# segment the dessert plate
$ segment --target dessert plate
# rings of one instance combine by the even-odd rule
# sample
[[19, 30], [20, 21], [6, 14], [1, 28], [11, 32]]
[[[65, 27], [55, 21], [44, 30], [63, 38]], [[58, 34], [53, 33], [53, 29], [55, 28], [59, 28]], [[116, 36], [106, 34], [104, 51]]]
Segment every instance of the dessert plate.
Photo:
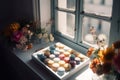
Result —
[[[69, 47], [59, 42], [56, 43], [47, 47], [36, 52], [32, 54], [32, 60], [33, 60], [41, 66], [42, 64], [43, 68], [44, 68], [57, 78], [60, 80], [65, 80], [76, 73], [77, 72], [79, 71], [84, 67], [89, 64], [90, 59], [86, 56], [81, 53], [76, 51]], [[61, 58], [63, 62], [64, 60], [64, 56], [62, 59], [59, 55], [62, 54], [63, 54], [67, 52], [69, 53], [69, 56], [70, 60], [75, 61], [75, 60], [76, 56], [78, 58], [80, 58], [80, 63], [78, 64], [76, 64], [76, 61], [75, 64], [72, 65], [73, 64], [70, 64], [71, 66], [69, 70], [65, 70], [62, 74], [64, 75], [58, 75], [61, 74], [57, 72], [59, 71], [54, 71], [52, 67], [46, 62], [44, 61], [48, 61], [45, 59], [52, 60], [54, 59], [48, 56], [52, 55], [50, 54], [55, 55], [56, 52], [60, 54], [55, 57], [54, 58], [60, 58], [61, 61]], [[45, 54], [46, 50], [47, 51], [49, 52], [47, 56]], [[72, 57], [71, 59], [71, 55], [73, 56], [74, 55], [73, 59]], [[69, 62], [68, 62], [64, 64], [69, 64]], [[74, 65], [74, 67], [72, 66]], [[67, 56], [68, 58], [68, 55]]]

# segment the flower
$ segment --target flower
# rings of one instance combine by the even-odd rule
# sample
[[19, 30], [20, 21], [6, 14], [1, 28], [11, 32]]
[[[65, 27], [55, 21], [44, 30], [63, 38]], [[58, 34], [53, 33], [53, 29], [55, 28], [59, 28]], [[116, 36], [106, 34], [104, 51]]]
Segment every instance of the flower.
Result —
[[99, 55], [100, 60], [102, 60], [102, 62], [107, 63], [111, 63], [113, 58], [115, 54], [115, 49], [111, 47], [107, 47], [106, 49], [102, 50], [101, 49], [98, 53], [98, 57]]
[[42, 33], [40, 33], [36, 36], [40, 39], [42, 38]]
[[6, 43], [9, 43], [12, 48], [14, 47], [15, 48], [21, 49], [26, 51], [27, 50], [32, 48], [33, 46], [32, 42], [33, 43], [44, 41], [47, 42], [52, 42], [54, 41], [54, 37], [53, 34], [50, 34], [52, 33], [47, 31], [47, 27], [50, 27], [52, 25], [53, 21], [54, 20], [50, 20], [44, 24], [46, 25], [42, 27], [44, 28], [40, 27], [42, 26], [40, 22], [41, 21], [30, 21], [26, 19], [22, 19], [22, 20], [15, 22], [10, 23], [9, 25], [5, 27], [3, 31], [1, 33], [4, 40], [8, 42]]
[[52, 34], [51, 35], [50, 33], [49, 38], [51, 42], [54, 41], [54, 38]]
[[112, 74], [110, 73], [116, 74], [113, 72], [118, 72], [119, 74], [120, 70], [120, 62], [119, 64], [120, 60], [120, 41], [117, 41], [112, 44], [112, 45], [105, 48], [100, 48], [96, 49], [92, 47], [89, 48], [86, 55], [91, 58], [91, 60], [90, 65], [89, 65], [91, 70], [98, 75], [107, 74]]
[[[39, 23], [39, 21], [38, 21], [33, 24], [36, 24], [33, 26], [37, 27], [35, 29], [35, 37], [39, 43], [40, 40], [41, 42], [41, 38], [43, 42], [44, 41], [48, 43], [49, 42], [53, 42], [54, 41], [54, 37], [52, 33], [51, 35], [51, 31], [47, 30], [50, 29], [47, 27], [51, 27], [51, 26], [53, 22], [53, 20], [51, 18], [50, 20], [44, 23]], [[35, 26], [38, 24], [40, 24], [40, 26], [39, 27]], [[42, 26], [43, 26], [43, 27], [42, 28]]]
[[25, 50], [25, 51], [32, 48], [32, 42], [30, 41], [31, 39], [31, 37], [33, 34], [32, 30], [30, 28], [31, 26], [29, 24], [22, 26], [21, 25], [19, 22], [12, 22], [14, 23], [10, 23], [5, 29], [4, 31], [3, 29], [3, 34], [4, 36], [2, 37], [6, 37], [4, 38], [9, 40], [6, 42], [11, 44], [10, 47], [12, 44], [12, 47], [23, 50]]
[[13, 33], [11, 37], [12, 41], [14, 41], [18, 43], [21, 37], [22, 36], [23, 36], [22, 32], [18, 31], [17, 31]]

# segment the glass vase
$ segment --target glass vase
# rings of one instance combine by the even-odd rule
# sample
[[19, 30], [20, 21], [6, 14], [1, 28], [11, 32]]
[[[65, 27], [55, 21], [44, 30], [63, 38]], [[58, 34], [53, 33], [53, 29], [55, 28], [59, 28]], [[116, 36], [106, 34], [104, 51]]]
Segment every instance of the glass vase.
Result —
[[92, 76], [92, 80], [115, 80], [116, 78], [117, 77], [113, 74], [104, 74], [100, 75], [94, 74]]
[[116, 71], [116, 80], [120, 80], [120, 72]]
[[103, 80], [115, 80], [116, 78], [117, 77], [113, 74], [103, 74]]
[[41, 39], [40, 39], [35, 35], [32, 40], [33, 40], [34, 45], [35, 44], [37, 44], [41, 43]]

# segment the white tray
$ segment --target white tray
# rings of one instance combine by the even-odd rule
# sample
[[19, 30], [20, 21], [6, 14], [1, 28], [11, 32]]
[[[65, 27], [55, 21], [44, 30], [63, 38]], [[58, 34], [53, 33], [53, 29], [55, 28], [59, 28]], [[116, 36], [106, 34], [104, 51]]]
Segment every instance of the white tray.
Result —
[[[49, 46], [36, 52], [32, 54], [32, 59], [40, 65], [44, 67], [44, 68], [50, 72], [51, 72], [51, 74], [56, 76], [57, 78], [61, 80], [65, 80], [77, 72], [84, 67], [89, 64], [90, 59], [86, 56], [80, 53], [81, 55], [85, 57], [85, 59], [82, 63], [81, 61], [80, 64], [75, 66], [75, 68], [74, 68], [69, 71], [65, 72], [65, 74], [61, 76], [60, 76], [54, 71], [43, 62], [38, 58], [37, 54], [43, 54], [44, 49], [45, 50], [48, 50], [49, 48]], [[61, 43], [59, 44], [61, 44], [70, 49], [71, 49], [71, 48]]]

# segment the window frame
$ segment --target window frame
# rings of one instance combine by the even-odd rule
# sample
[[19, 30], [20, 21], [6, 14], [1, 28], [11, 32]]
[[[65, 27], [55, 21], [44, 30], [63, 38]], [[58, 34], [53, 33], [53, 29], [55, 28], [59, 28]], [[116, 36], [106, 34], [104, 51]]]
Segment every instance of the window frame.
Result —
[[[120, 8], [119, 3], [120, 1], [118, 0], [113, 0], [112, 13], [111, 17], [108, 17], [100, 16], [92, 14], [84, 13], [82, 9], [83, 9], [83, 0], [76, 0], [76, 6], [75, 10], [77, 10], [72, 12], [68, 10], [65, 11], [66, 12], [70, 13], [75, 14], [75, 31], [76, 29], [75, 34], [75, 38], [76, 39], [72, 40], [68, 38], [66, 38], [66, 36], [59, 35], [59, 33], [56, 33], [55, 29], [56, 29], [55, 23], [54, 25], [53, 23], [52, 30], [54, 35], [56, 39], [66, 44], [67, 45], [74, 46], [73, 48], [77, 50], [79, 50], [83, 52], [89, 48], [87, 47], [91, 47], [90, 46], [79, 42], [79, 40], [82, 41], [82, 34], [79, 33], [82, 31], [82, 22], [80, 22], [80, 20], [83, 21], [81, 20], [83, 16], [90, 17], [103, 20], [110, 22], [111, 26], [109, 27], [111, 28], [110, 31], [109, 36], [110, 34], [109, 38], [109, 42], [108, 45], [112, 44], [114, 41], [119, 40], [118, 36], [119, 34], [119, 25], [118, 27], [119, 23], [118, 25], [119, 17], [118, 19], [119, 15], [119, 6]], [[52, 17], [55, 21], [57, 19], [57, 15], [55, 13], [56, 9], [55, 11], [56, 7], [55, 8], [57, 2], [56, 1], [58, 0], [50, 0], [52, 1], [51, 3]], [[64, 11], [64, 10], [59, 9], [62, 11]]]
[[[55, 0], [55, 1], [53, 0], [55, 4], [54, 4], [54, 8], [56, 9], [54, 11], [55, 18], [54, 19], [57, 20], [58, 18], [57, 15], [55, 13], [57, 13], [57, 11], [62, 11], [63, 12], [69, 13], [75, 15], [75, 11], [69, 10], [68, 9], [62, 9], [62, 8], [55, 7], [56, 5], [59, 5], [57, 4], [57, 0]], [[72, 39], [69, 37], [65, 35], [63, 35], [56, 31], [57, 30], [57, 27], [54, 27], [54, 34], [59, 35], [59, 36], [67, 39], [73, 42], [76, 42]], [[55, 26], [59, 24], [56, 24]], [[75, 21], [76, 22], [76, 21]], [[76, 24], [76, 23], [75, 24]]]

